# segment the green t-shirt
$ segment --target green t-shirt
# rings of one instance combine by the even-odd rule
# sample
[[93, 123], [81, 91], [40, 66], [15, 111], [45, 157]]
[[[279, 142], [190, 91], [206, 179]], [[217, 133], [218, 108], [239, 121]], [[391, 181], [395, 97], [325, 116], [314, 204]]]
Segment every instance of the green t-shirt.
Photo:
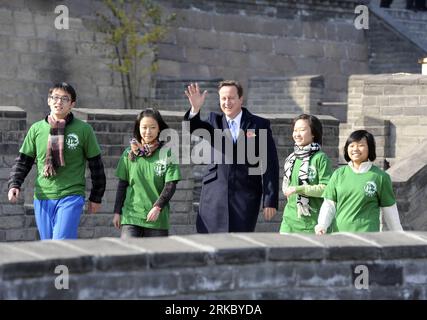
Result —
[[38, 121], [31, 126], [24, 140], [19, 152], [36, 159], [37, 175], [35, 183], [34, 197], [39, 200], [54, 199], [59, 199], [71, 195], [80, 195], [85, 196], [85, 187], [86, 181], [85, 177], [86, 159], [99, 155], [101, 151], [92, 128], [89, 124], [78, 119], [74, 118], [65, 128], [64, 141], [64, 156], [65, 166], [56, 169], [57, 175], [47, 178], [43, 176], [43, 171], [46, 155], [48, 137], [50, 132], [50, 126], [45, 119]]
[[151, 157], [136, 157], [136, 161], [130, 161], [127, 156], [130, 148], [126, 148], [119, 161], [116, 171], [116, 175], [119, 179], [129, 182], [126, 192], [126, 196], [122, 210], [121, 220], [121, 224], [128, 224], [157, 229], [169, 229], [169, 204], [165, 205], [156, 221], [146, 221], [147, 216], [154, 204], [158, 199], [164, 187], [165, 183], [173, 181], [178, 181], [182, 178], [179, 167], [171, 156], [171, 150], [157, 149]]
[[395, 204], [395, 199], [392, 188], [392, 183], [389, 175], [384, 171], [373, 165], [367, 173], [355, 173], [349, 165], [347, 165], [336, 170], [333, 175], [323, 194], [324, 198], [336, 202], [336, 215], [331, 225], [332, 232], [375, 232], [380, 230], [380, 207], [387, 207]]
[[[310, 216], [302, 216], [298, 219], [296, 200], [297, 202], [297, 194], [295, 193], [288, 198], [284, 211], [282, 223], [280, 228], [280, 232], [295, 232], [314, 233], [314, 228], [317, 222], [319, 211], [324, 198], [308, 197], [310, 209]], [[318, 151], [309, 159], [308, 185], [315, 185], [322, 184], [327, 185], [331, 176], [333, 171], [330, 159], [328, 157], [323, 151]], [[298, 177], [299, 171], [302, 164], [302, 160], [296, 159], [292, 171], [289, 186], [299, 186]]]

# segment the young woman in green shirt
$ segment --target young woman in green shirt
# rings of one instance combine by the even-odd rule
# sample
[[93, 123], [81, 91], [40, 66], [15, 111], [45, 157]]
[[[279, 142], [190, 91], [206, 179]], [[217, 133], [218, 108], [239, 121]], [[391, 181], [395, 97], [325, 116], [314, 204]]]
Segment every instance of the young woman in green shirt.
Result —
[[318, 222], [315, 228], [316, 234], [323, 235], [330, 226], [332, 232], [371, 232], [380, 231], [380, 210], [382, 210], [386, 224], [390, 230], [398, 231], [402, 229], [390, 178], [388, 174], [372, 163], [376, 158], [375, 141], [373, 135], [365, 130], [357, 130], [352, 133], [347, 140], [344, 149], [344, 156], [348, 164], [336, 170], [333, 174], [323, 194], [324, 201], [320, 211]]
[[134, 124], [134, 136], [130, 141], [130, 146], [125, 150], [120, 159], [116, 171], [116, 175], [119, 179], [114, 212], [113, 223], [116, 228], [121, 229], [121, 238], [167, 236], [169, 227], [169, 202], [175, 192], [177, 183], [181, 178], [179, 166], [173, 159], [170, 150], [164, 148], [159, 138], [162, 131], [169, 128], [158, 111], [154, 109], [146, 109], [139, 114]]
[[302, 114], [294, 119], [293, 132], [293, 138], [295, 142], [294, 152], [286, 158], [284, 168], [284, 175], [282, 187], [284, 194], [287, 198], [287, 203], [284, 211], [282, 223], [280, 229], [280, 234], [295, 232], [314, 233], [314, 227], [316, 224], [319, 211], [323, 200], [321, 196], [326, 185], [332, 173], [332, 169], [331, 162], [327, 155], [321, 150], [322, 136], [322, 125], [318, 118], [312, 115]]

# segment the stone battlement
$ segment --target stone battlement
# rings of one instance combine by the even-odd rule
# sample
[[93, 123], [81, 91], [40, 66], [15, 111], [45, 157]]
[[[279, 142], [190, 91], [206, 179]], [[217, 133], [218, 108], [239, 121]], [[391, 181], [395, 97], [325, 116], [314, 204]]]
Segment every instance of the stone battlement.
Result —
[[93, 240], [79, 240], [0, 243], [0, 299], [228, 299], [427, 299], [427, 232], [385, 232], [357, 234], [344, 233], [322, 236], [296, 234], [282, 235], [275, 233], [245, 233], [173, 236], [165, 238], [149, 238], [124, 241], [116, 238], [104, 238]]

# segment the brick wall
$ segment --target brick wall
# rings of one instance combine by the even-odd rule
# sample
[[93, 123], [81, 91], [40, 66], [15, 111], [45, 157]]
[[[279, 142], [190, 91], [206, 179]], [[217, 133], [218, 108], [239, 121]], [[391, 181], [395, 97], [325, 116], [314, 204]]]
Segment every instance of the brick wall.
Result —
[[[187, 300], [222, 299], [258, 300], [271, 299], [285, 300], [318, 299], [359, 299], [374, 300], [393, 299], [406, 300], [427, 299], [427, 232], [385, 232], [359, 234], [341, 233], [319, 237], [312, 235], [280, 235], [276, 233], [228, 234], [176, 236], [166, 238], [123, 240], [113, 238], [13, 243], [0, 243], [0, 299], [183, 299]], [[68, 269], [68, 290], [56, 290], [55, 283], [66, 284], [64, 269], [55, 272], [55, 268], [60, 265]], [[151, 309], [161, 318], [165, 310]]]
[[390, 175], [392, 179], [402, 225], [405, 230], [427, 230], [427, 216], [424, 214], [427, 210], [427, 204], [425, 200], [427, 196], [427, 190], [426, 186], [427, 176], [427, 154], [425, 151], [427, 147], [427, 140], [419, 144], [404, 158], [399, 161], [387, 171]]
[[[425, 52], [416, 46], [408, 39], [400, 35], [382, 20], [371, 14], [369, 30], [366, 33], [366, 38], [369, 49], [369, 71], [376, 74], [405, 72], [410, 73], [421, 73], [421, 68], [418, 63], [418, 59], [425, 56]], [[411, 21], [403, 23], [403, 28], [412, 23]], [[413, 32], [407, 31], [409, 35], [413, 36]], [[405, 31], [402, 28], [398, 31]]]
[[[276, 77], [321, 74], [325, 77], [325, 99], [332, 101], [346, 101], [346, 78], [352, 73], [366, 73], [368, 69], [368, 53], [364, 33], [353, 26], [355, 1], [346, 0], [334, 1], [256, 1], [241, 0], [227, 1], [180, 1], [163, 0], [159, 2], [168, 13], [175, 12], [178, 16], [174, 26], [159, 48], [159, 77], [179, 79], [201, 79], [231, 78], [241, 80], [246, 90], [251, 77]], [[78, 95], [78, 106], [92, 108], [123, 108], [119, 74], [110, 71], [107, 65], [111, 60], [107, 57], [112, 50], [105, 43], [105, 36], [96, 30], [96, 13], [104, 11], [100, 1], [64, 0], [42, 1], [0, 1], [0, 59], [9, 63], [0, 65], [0, 99], [4, 105], [15, 105], [30, 111], [27, 118], [30, 124], [48, 112], [46, 101], [48, 87], [54, 82], [64, 80], [74, 85]], [[59, 3], [69, 8], [70, 30], [58, 30], [54, 28], [55, 15], [54, 10]], [[144, 83], [140, 91], [143, 96], [150, 95], [151, 89]], [[342, 113], [337, 111], [340, 119]]]
[[178, 13], [177, 26], [160, 47], [160, 76], [180, 78], [195, 78], [202, 77], [209, 78], [240, 79], [247, 90], [251, 78], [277, 77], [322, 74], [325, 78], [325, 98], [329, 101], [346, 101], [346, 79], [351, 74], [368, 72], [368, 52], [364, 32], [355, 28], [353, 24], [356, 1], [339, 1], [335, 2], [323, 1], [259, 1], [235, 0], [233, 1], [206, 1], [182, 2], [162, 1], [167, 9]]
[[24, 187], [18, 204], [14, 205], [8, 202], [8, 180], [11, 168], [18, 153], [19, 148], [26, 132], [26, 112], [20, 108], [16, 107], [0, 107], [0, 203], [0, 241], [32, 240], [36, 239], [37, 230], [36, 229], [34, 215], [31, 211], [26, 210], [24, 206], [24, 195], [27, 189]]
[[[0, 99], [3, 105], [10, 105], [19, 106], [28, 112], [27, 119], [30, 124], [39, 119], [49, 111], [46, 100], [49, 86], [58, 81], [67, 81], [75, 87], [79, 105], [115, 108], [122, 108], [121, 90], [119, 86], [120, 77], [109, 69], [108, 64], [112, 62], [108, 57], [111, 49], [105, 45], [104, 35], [95, 30], [93, 22], [96, 12], [100, 10], [99, 1], [50, 1], [0, 1], [0, 60], [8, 62], [0, 64]], [[69, 29], [56, 29], [54, 25], [55, 19], [58, 15], [53, 12], [57, 5], [66, 5], [69, 10]]]
[[[386, 159], [392, 164], [407, 155], [423, 141], [427, 133], [426, 128], [427, 115], [426, 111], [427, 99], [427, 77], [416, 74], [411, 75], [405, 74], [385, 74], [381, 75], [359, 75], [351, 76], [349, 80], [348, 109], [348, 122], [340, 125], [340, 151], [343, 146], [349, 134], [354, 130], [364, 128], [371, 130], [378, 138], [377, 145], [379, 153], [379, 165], [384, 166], [382, 159]], [[340, 161], [343, 161], [342, 150], [340, 152]]]
[[253, 112], [264, 113], [284, 113], [299, 114], [304, 113], [319, 114], [318, 102], [322, 101], [324, 97], [324, 78], [321, 76], [297, 76], [295, 77], [271, 78], [251, 78], [249, 81], [249, 87], [248, 104]]

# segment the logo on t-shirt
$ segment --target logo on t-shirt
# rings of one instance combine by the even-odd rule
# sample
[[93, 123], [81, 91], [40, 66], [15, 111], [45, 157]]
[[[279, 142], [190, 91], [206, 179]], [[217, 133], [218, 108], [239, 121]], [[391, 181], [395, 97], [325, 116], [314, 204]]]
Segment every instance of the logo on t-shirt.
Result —
[[308, 174], [308, 178], [309, 182], [310, 182], [314, 181], [317, 175], [317, 171], [315, 166], [311, 165], [310, 167], [309, 165]]
[[154, 170], [156, 175], [159, 176], [163, 176], [165, 174], [167, 167], [167, 162], [164, 158], [164, 160], [160, 159], [161, 160], [156, 161], [154, 165]]
[[377, 187], [374, 181], [367, 181], [364, 187], [365, 195], [369, 197], [374, 197], [377, 191]]
[[79, 140], [77, 135], [75, 133], [71, 133], [69, 134], [68, 134], [65, 140], [65, 142], [68, 148], [71, 149], [76, 149], [79, 144]]

